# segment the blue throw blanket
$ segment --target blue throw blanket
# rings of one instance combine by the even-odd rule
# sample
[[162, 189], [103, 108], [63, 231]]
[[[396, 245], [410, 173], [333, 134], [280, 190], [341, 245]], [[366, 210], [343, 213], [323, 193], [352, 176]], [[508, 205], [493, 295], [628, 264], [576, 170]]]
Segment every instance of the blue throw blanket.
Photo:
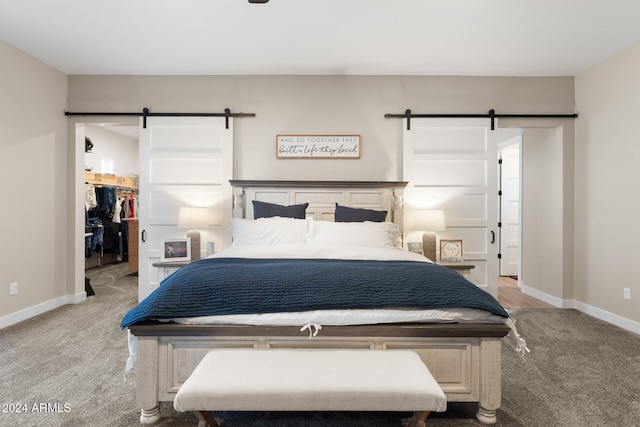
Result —
[[325, 259], [282, 259], [214, 258], [192, 262], [165, 279], [156, 290], [125, 315], [121, 323], [122, 329], [144, 320], [215, 315], [288, 312], [333, 309], [413, 308], [420, 309], [447, 308], [473, 308], [485, 310], [504, 317], [509, 315], [492, 296], [468, 281], [455, 271], [435, 264], [409, 261], [380, 261]]

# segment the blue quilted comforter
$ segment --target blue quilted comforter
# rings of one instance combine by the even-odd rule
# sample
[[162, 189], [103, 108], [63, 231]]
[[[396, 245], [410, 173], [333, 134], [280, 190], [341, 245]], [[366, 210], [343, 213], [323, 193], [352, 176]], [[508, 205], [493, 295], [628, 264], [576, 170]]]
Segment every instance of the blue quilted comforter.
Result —
[[429, 263], [396, 260], [382, 261], [327, 259], [283, 259], [215, 258], [192, 262], [165, 279], [156, 290], [125, 315], [121, 323], [123, 328], [145, 320], [214, 315], [289, 312], [330, 309], [414, 308], [421, 309], [444, 308], [473, 308], [485, 310], [504, 317], [509, 317], [503, 307], [489, 294], [468, 281], [456, 272], [444, 267]]

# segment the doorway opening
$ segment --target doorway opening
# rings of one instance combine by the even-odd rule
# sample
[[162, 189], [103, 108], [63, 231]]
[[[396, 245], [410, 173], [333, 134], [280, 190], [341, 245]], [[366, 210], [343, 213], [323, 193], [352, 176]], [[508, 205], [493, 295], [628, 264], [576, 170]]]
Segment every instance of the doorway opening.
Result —
[[[544, 126], [524, 127], [519, 130], [520, 140], [505, 137], [498, 148], [508, 150], [512, 145], [519, 146], [519, 156], [514, 150], [512, 159], [518, 167], [518, 178], [503, 187], [511, 186], [513, 196], [502, 197], [499, 209], [501, 216], [500, 239], [499, 282], [510, 281], [511, 286], [502, 287], [505, 297], [517, 293], [517, 302], [509, 308], [523, 307], [532, 308], [554, 306], [559, 306], [555, 295], [562, 295], [564, 282], [563, 269], [564, 264], [563, 249], [565, 245], [564, 225], [566, 205], [564, 196], [566, 189], [572, 185], [571, 176], [566, 174], [566, 138], [572, 135], [561, 126]], [[498, 188], [504, 191], [508, 188]]]
[[[94, 122], [74, 123], [75, 142], [75, 162], [73, 168], [75, 177], [74, 228], [75, 239], [74, 250], [74, 269], [73, 274], [76, 290], [92, 288], [91, 284], [87, 285], [87, 272], [103, 267], [121, 265], [124, 273], [137, 273], [137, 257], [131, 258], [129, 242], [134, 239], [137, 243], [137, 230], [132, 234], [129, 221], [123, 221], [124, 209], [116, 211], [116, 205], [122, 209], [127, 204], [129, 195], [137, 196], [137, 176], [139, 169], [139, 125], [136, 121], [120, 123], [104, 122], [98, 119]], [[114, 204], [108, 212], [89, 209], [88, 195], [108, 188], [113, 190]], [[97, 239], [98, 235], [102, 236], [101, 240]]]
[[518, 279], [520, 266], [521, 204], [521, 182], [520, 178], [522, 135], [518, 135], [500, 143], [498, 148], [499, 166], [499, 213], [500, 234], [499, 263], [499, 276]]

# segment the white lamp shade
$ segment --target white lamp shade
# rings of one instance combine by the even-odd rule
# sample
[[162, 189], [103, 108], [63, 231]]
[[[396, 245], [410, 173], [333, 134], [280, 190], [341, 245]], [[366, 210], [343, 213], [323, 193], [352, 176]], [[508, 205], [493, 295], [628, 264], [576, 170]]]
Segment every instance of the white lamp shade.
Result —
[[415, 215], [414, 230], [434, 232], [445, 231], [445, 225], [444, 210], [418, 210]]
[[209, 209], [202, 207], [180, 207], [178, 217], [178, 222], [177, 227], [185, 229], [205, 229], [209, 227]]

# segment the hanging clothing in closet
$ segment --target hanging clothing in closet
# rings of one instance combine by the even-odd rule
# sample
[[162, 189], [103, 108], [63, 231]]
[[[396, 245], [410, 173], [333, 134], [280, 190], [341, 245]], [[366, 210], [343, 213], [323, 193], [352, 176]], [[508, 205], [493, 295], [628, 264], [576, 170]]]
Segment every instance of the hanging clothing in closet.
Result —
[[121, 239], [120, 239], [122, 258], [123, 261], [128, 261], [129, 244], [128, 240], [129, 232], [129, 222], [128, 220], [130, 200], [133, 198], [138, 199], [133, 194], [121, 193], [117, 195], [117, 201], [113, 221], [121, 224]]
[[129, 195], [124, 206], [124, 218], [138, 218], [139, 202], [138, 197], [133, 195]]
[[86, 211], [90, 211], [88, 210], [95, 208], [97, 205], [97, 198], [95, 189], [94, 185], [90, 184], [85, 184], [85, 203]]
[[112, 217], [112, 221], [115, 223], [121, 223], [122, 215], [121, 215], [125, 198], [121, 195], [116, 195], [116, 202], [114, 206], [114, 213]]
[[[94, 253], [98, 253], [107, 261], [128, 261], [128, 219], [137, 218], [139, 205], [138, 198], [127, 190], [119, 190], [114, 187], [106, 186], [94, 186], [87, 183], [85, 198], [86, 208], [85, 212], [86, 258], [90, 258]], [[110, 255], [109, 260], [106, 255]]]
[[[118, 222], [113, 222], [113, 217], [117, 208], [116, 209], [117, 200], [115, 187], [102, 186], [92, 188], [87, 187], [85, 199], [87, 208], [87, 223], [84, 230], [92, 232], [90, 248], [86, 249], [86, 256], [90, 257], [93, 252], [100, 252], [102, 255], [107, 254], [112, 254], [113, 259], [122, 258], [121, 229], [121, 224]], [[95, 192], [95, 207], [93, 201], [93, 196], [92, 192]]]
[[111, 221], [114, 213], [116, 200], [116, 191], [114, 187], [98, 187], [95, 189], [96, 193], [97, 205], [94, 209], [94, 216], [99, 218], [104, 221], [106, 220]]
[[94, 185], [86, 183], [85, 186], [85, 257], [89, 259], [95, 250], [98, 244], [102, 245], [102, 229], [98, 226], [102, 223], [98, 218], [90, 217], [89, 212], [97, 207], [97, 200], [96, 191]]

